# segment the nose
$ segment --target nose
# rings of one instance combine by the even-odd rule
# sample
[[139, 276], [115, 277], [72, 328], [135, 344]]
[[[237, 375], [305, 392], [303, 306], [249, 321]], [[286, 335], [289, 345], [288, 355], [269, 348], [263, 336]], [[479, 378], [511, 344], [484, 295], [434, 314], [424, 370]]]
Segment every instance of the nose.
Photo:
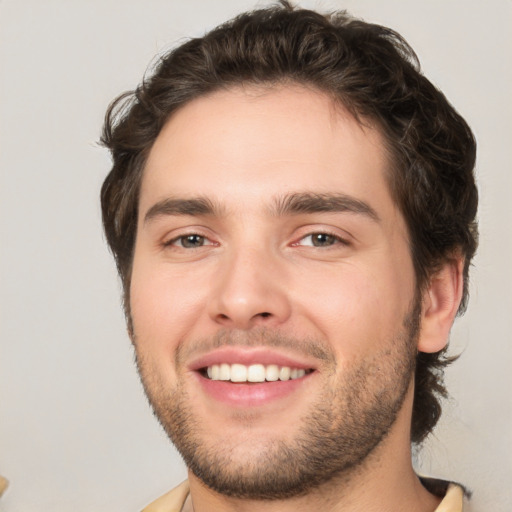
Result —
[[291, 308], [286, 285], [286, 274], [276, 260], [263, 251], [247, 249], [233, 254], [225, 258], [213, 279], [212, 294], [209, 306], [210, 318], [223, 327], [242, 329], [246, 330], [258, 326], [275, 327], [285, 322], [290, 316]]

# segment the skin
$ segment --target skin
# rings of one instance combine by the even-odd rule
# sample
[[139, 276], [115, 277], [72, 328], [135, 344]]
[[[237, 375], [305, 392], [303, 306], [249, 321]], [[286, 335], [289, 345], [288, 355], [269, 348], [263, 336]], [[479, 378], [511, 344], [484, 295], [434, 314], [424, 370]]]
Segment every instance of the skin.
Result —
[[[405, 222], [390, 195], [386, 180], [389, 162], [379, 130], [369, 124], [364, 127], [344, 110], [318, 91], [292, 85], [269, 88], [247, 87], [218, 92], [192, 101], [172, 116], [159, 135], [151, 151], [143, 175], [130, 296], [135, 346], [145, 389], [153, 401], [184, 397], [204, 446], [225, 448], [238, 468], [257, 458], [277, 440], [294, 438], [326, 395], [326, 389], [344, 390], [344, 379], [352, 370], [380, 362], [393, 392], [392, 377], [395, 343], [414, 302], [416, 287]], [[198, 512], [209, 510], [326, 510], [433, 511], [439, 501], [421, 486], [411, 467], [410, 436], [413, 384], [405, 382], [405, 396], [390, 431], [361, 464], [304, 495], [276, 501], [262, 501], [225, 496], [206, 486], [190, 471], [191, 499], [187, 506]], [[329, 364], [290, 346], [270, 349], [308, 364], [316, 370], [288, 395], [252, 406], [221, 402], [205, 391], [192, 367], [194, 360], [215, 349], [210, 341], [222, 333], [234, 336], [241, 347], [250, 339], [252, 349], [258, 332], [275, 332], [292, 339], [313, 340], [330, 355]], [[441, 269], [423, 295], [420, 317], [421, 331], [411, 350], [436, 351], [445, 345], [461, 293], [461, 262], [455, 258]], [[276, 206], [292, 194], [337, 194], [352, 201], [346, 211], [284, 212]], [[203, 197], [216, 206], [212, 212], [191, 211], [177, 214], [168, 201]], [[200, 235], [198, 247], [183, 247], [186, 235]], [[314, 246], [313, 233], [327, 233], [327, 245]], [[373, 389], [379, 386], [375, 375], [368, 385]]]

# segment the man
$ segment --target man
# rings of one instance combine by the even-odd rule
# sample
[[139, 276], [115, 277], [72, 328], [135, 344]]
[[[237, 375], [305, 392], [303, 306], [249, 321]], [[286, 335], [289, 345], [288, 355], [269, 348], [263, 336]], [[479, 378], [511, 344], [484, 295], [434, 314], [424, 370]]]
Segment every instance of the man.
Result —
[[476, 249], [477, 194], [474, 181], [475, 143], [470, 129], [438, 90], [419, 72], [416, 57], [405, 41], [392, 30], [353, 19], [344, 12], [326, 15], [282, 5], [244, 14], [201, 37], [187, 42], [163, 57], [154, 73], [133, 94], [122, 96], [109, 108], [102, 141], [113, 154], [113, 167], [102, 188], [103, 225], [123, 282], [125, 312], [144, 388], [158, 419], [182, 455], [190, 473], [188, 481], [150, 505], [146, 511], [310, 511], [461, 511], [463, 491], [460, 486], [417, 477], [411, 465], [411, 443], [418, 444], [432, 431], [442, 411], [438, 399], [446, 393], [442, 377], [449, 332], [457, 312], [462, 312], [467, 300], [468, 267]]

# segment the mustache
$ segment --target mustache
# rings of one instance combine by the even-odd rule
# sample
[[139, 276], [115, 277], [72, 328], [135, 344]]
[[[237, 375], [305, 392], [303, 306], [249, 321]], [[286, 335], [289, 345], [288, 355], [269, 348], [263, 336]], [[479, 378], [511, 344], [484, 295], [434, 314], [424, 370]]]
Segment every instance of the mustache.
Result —
[[256, 347], [285, 349], [301, 355], [311, 357], [333, 366], [336, 366], [336, 358], [333, 349], [321, 340], [310, 338], [300, 338], [262, 327], [248, 331], [241, 331], [222, 329], [209, 338], [205, 338], [182, 342], [176, 347], [175, 361], [178, 366], [195, 355], [205, 353], [215, 349], [228, 346], [250, 348]]

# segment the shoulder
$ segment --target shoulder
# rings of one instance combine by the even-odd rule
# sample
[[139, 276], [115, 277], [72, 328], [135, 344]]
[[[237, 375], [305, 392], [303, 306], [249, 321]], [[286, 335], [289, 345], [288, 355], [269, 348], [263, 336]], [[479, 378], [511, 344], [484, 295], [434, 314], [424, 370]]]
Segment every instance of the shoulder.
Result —
[[466, 492], [463, 486], [459, 484], [431, 478], [421, 478], [420, 480], [426, 489], [433, 494], [442, 498], [442, 500], [435, 512], [463, 512], [464, 498]]
[[144, 508], [142, 512], [181, 512], [183, 506], [189, 493], [189, 486], [188, 481], [185, 481], [172, 490], [151, 503], [145, 508]]
[[[443, 498], [435, 512], [463, 512], [463, 505], [465, 490], [461, 485], [440, 480], [425, 478], [421, 478], [422, 483], [429, 491], [438, 496]], [[169, 492], [159, 498], [146, 507], [142, 512], [181, 512], [184, 504], [189, 494], [189, 485], [187, 480]]]

